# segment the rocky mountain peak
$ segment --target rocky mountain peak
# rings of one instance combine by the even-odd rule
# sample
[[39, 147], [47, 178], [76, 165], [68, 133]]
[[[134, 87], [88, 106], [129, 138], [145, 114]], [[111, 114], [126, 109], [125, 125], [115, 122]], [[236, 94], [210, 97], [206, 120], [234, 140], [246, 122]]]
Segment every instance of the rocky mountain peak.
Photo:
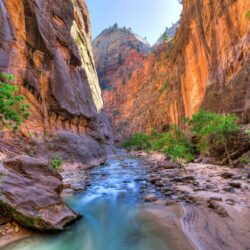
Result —
[[130, 58], [129, 66], [127, 65], [125, 73], [126, 75], [130, 75], [135, 65], [138, 65], [138, 57], [141, 58], [145, 56], [149, 52], [150, 48], [149, 44], [146, 40], [132, 32], [131, 28], [119, 28], [117, 24], [114, 24], [113, 26], [104, 30], [93, 42], [94, 53], [97, 71], [102, 89], [108, 88], [114, 85], [113, 81], [115, 72], [119, 71], [122, 66], [126, 65], [126, 61], [129, 56]]

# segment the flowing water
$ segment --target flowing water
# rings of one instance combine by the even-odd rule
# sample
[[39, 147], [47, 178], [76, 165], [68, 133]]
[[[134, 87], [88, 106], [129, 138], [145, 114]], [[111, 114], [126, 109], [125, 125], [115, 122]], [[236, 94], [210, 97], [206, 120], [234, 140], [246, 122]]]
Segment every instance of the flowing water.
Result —
[[142, 202], [141, 197], [141, 193], [145, 186], [145, 167], [140, 159], [122, 156], [110, 160], [103, 166], [93, 169], [91, 174], [93, 178], [90, 187], [84, 193], [67, 198], [68, 204], [75, 210], [84, 216], [83, 218], [67, 228], [67, 230], [59, 234], [45, 235], [35, 235], [6, 247], [5, 250], [162, 250], [171, 249], [162, 234], [160, 229], [157, 230], [154, 223], [141, 217], [141, 208]]

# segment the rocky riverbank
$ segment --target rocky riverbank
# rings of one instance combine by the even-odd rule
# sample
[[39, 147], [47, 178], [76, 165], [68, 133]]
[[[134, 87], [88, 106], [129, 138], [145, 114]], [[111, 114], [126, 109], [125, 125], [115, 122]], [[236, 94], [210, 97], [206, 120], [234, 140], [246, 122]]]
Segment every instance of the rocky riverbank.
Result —
[[[134, 155], [141, 157], [149, 163], [148, 172], [148, 182], [156, 187], [156, 190], [162, 194], [163, 200], [166, 206], [169, 206], [178, 203], [183, 204], [184, 213], [182, 221], [183, 229], [192, 240], [196, 246], [202, 249], [238, 249], [247, 249], [250, 245], [250, 230], [247, 222], [250, 217], [250, 167], [234, 168], [203, 163], [190, 163], [182, 167], [165, 159], [164, 155], [158, 154], [147, 154], [143, 152], [133, 152]], [[150, 202], [157, 202], [159, 199], [155, 193], [151, 193], [144, 196], [145, 201]]]
[[[248, 219], [250, 216], [250, 176], [249, 167], [239, 168], [231, 168], [224, 166], [214, 165], [200, 162], [187, 164], [183, 167], [168, 160], [161, 154], [149, 154], [142, 152], [133, 152], [132, 155], [135, 155], [144, 167], [145, 172], [134, 180], [140, 187], [138, 199], [142, 200], [142, 210], [141, 217], [144, 221], [148, 217], [148, 223], [153, 230], [159, 230], [159, 226], [163, 230], [161, 234], [165, 234], [169, 241], [174, 243], [173, 239], [178, 237], [180, 246], [186, 245], [190, 249], [246, 249], [250, 245]], [[65, 163], [61, 174], [62, 176], [63, 189], [62, 195], [71, 195], [74, 193], [82, 192], [92, 185], [93, 179], [96, 176], [90, 168], [84, 168], [78, 164], [69, 166]], [[11, 220], [3, 222], [0, 226], [0, 247], [23, 237], [27, 237], [30, 233]], [[124, 169], [136, 168], [134, 163], [123, 155], [114, 157]], [[106, 178], [104, 172], [100, 169], [101, 178]], [[107, 167], [105, 163], [104, 168]]]

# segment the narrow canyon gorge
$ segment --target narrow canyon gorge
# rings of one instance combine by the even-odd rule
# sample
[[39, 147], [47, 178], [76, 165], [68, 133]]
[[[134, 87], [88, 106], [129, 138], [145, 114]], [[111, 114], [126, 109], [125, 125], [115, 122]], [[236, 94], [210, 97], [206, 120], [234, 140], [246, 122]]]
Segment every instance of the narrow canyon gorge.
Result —
[[[107, 81], [112, 88], [104, 89], [103, 96], [107, 111], [112, 119], [117, 136], [128, 136], [137, 131], [149, 131], [153, 128], [163, 130], [171, 123], [179, 124], [182, 117], [190, 117], [201, 108], [219, 113], [228, 112], [234, 113], [240, 116], [243, 123], [249, 123], [249, 84], [250, 80], [249, 65], [250, 36], [249, 25], [249, 19], [245, 16], [250, 7], [250, 2], [245, 0], [235, 1], [199, 1], [183, 1], [183, 11], [179, 27], [174, 37], [154, 46], [149, 50], [146, 45], [141, 57], [134, 53], [141, 39], [134, 36], [134, 42], [130, 39], [124, 40], [127, 32], [122, 29], [108, 31], [98, 37], [94, 42], [94, 53], [97, 60], [97, 69], [100, 79]], [[100, 68], [100, 59], [106, 60]], [[123, 33], [119, 38], [116, 33]], [[148, 52], [145, 57], [145, 48]], [[117, 71], [112, 74], [112, 70]]]
[[[117, 23], [105, 29], [93, 39], [89, 11], [85, 0], [0, 0], [0, 249], [11, 250], [57, 250], [61, 249], [108, 250], [224, 249], [250, 249], [250, 231], [248, 223], [250, 216], [250, 0], [180, 0], [183, 9], [180, 19], [164, 32], [153, 45], [127, 27], [120, 27]], [[21, 112], [30, 111], [26, 116]]]

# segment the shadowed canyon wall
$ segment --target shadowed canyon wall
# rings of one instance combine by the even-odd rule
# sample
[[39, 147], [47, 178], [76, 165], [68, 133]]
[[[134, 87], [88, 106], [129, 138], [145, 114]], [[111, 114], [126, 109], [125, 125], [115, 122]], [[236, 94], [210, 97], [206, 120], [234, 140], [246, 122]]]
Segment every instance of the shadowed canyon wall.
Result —
[[250, 123], [250, 21], [247, 14], [250, 10], [250, 1], [242, 0], [227, 0], [223, 1], [207, 0], [184, 0], [182, 18], [175, 38], [154, 48], [133, 72], [129, 80], [119, 86], [109, 94], [109, 98], [104, 98], [109, 114], [113, 117], [116, 134], [123, 137], [137, 131], [150, 131], [152, 127], [163, 131], [171, 123], [180, 123], [182, 117], [190, 117], [200, 108], [218, 112], [232, 112], [238, 114], [245, 123]]
[[[58, 131], [71, 133], [72, 136], [66, 136], [65, 141], [76, 136], [88, 136], [97, 144], [105, 146], [113, 142], [106, 116], [103, 112], [103, 102], [92, 54], [91, 33], [88, 11], [84, 0], [16, 0], [0, 0], [0, 70], [15, 75], [15, 83], [19, 88], [20, 93], [26, 97], [31, 106], [32, 116], [25, 124], [31, 132]], [[81, 137], [84, 142], [89, 142], [90, 138]], [[100, 150], [102, 154], [106, 150]], [[77, 139], [78, 143], [82, 141]]]

